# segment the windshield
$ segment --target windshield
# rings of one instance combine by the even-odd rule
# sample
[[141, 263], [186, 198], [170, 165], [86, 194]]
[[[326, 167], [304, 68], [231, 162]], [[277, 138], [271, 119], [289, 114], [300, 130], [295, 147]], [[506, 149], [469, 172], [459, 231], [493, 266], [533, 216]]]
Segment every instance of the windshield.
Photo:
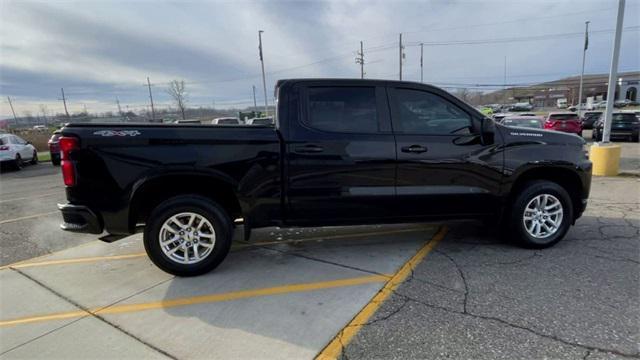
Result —
[[639, 121], [637, 117], [633, 114], [629, 113], [630, 114], [613, 114], [612, 117], [612, 121], [615, 123], [622, 123], [637, 122]]

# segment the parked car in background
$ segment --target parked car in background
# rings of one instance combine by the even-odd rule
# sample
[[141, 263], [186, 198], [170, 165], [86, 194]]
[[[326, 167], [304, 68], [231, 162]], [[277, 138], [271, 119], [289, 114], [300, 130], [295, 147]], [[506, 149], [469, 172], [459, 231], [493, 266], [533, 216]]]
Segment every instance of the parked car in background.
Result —
[[548, 130], [553, 130], [571, 133], [581, 136], [582, 132], [582, 123], [577, 113], [571, 112], [553, 112], [548, 115], [544, 124], [544, 128]]
[[593, 108], [594, 110], [601, 109], [605, 109], [606, 107], [606, 103], [608, 103], [604, 100], [602, 100], [593, 103]]
[[0, 162], [2, 165], [7, 164], [11, 165], [15, 169], [20, 170], [27, 161], [35, 165], [38, 161], [37, 152], [34, 146], [18, 136], [11, 134], [0, 134]]
[[630, 105], [631, 101], [632, 100], [626, 99], [622, 100], [616, 100], [614, 103], [614, 108], [622, 108]]
[[539, 116], [534, 113], [529, 112], [525, 112], [523, 113], [519, 113], [516, 115], [521, 116]]
[[172, 123], [177, 124], [201, 124], [201, 121], [197, 119], [178, 119], [180, 120], [176, 120]]
[[496, 113], [492, 115], [492, 118], [497, 122], [499, 122], [504, 118], [508, 116], [512, 116], [515, 114], [507, 113]]
[[247, 122], [248, 125], [273, 125], [274, 123], [273, 118], [271, 117], [264, 117], [262, 118], [258, 118], [248, 119]]
[[42, 125], [35, 125], [34, 127], [33, 125], [33, 130], [41, 131], [45, 131], [47, 129], [46, 126]]
[[[628, 139], [635, 142], [639, 142], [640, 121], [634, 113], [630, 112], [616, 112], [612, 114], [612, 120], [610, 136], [611, 139], [622, 139], [620, 138]], [[593, 140], [597, 141], [601, 141], [603, 136], [604, 122], [604, 114], [602, 114], [594, 125], [592, 136]]]
[[583, 103], [579, 105], [572, 105], [566, 108], [568, 110], [572, 112], [589, 110], [593, 110], [593, 105], [591, 104], [587, 104]]
[[516, 103], [512, 105], [509, 107], [509, 111], [530, 111], [533, 109], [533, 105], [527, 102], [522, 102], [520, 103]]
[[592, 129], [594, 124], [599, 118], [600, 116], [603, 112], [601, 111], [589, 111], [584, 113], [582, 120], [583, 125], [583, 129]]
[[56, 130], [48, 141], [48, 145], [52, 164], [55, 166], [59, 166], [60, 164], [60, 159], [61, 161], [60, 154], [59, 139], [61, 136], [61, 132], [60, 130]]
[[510, 116], [502, 119], [500, 123], [503, 125], [511, 127], [518, 127], [529, 128], [542, 129], [544, 128], [543, 124], [545, 120], [541, 117], [527, 116]]
[[230, 125], [237, 125], [241, 124], [240, 120], [236, 117], [219, 117], [221, 118], [216, 118], [212, 120], [212, 124], [217, 125], [225, 125], [223, 124]]

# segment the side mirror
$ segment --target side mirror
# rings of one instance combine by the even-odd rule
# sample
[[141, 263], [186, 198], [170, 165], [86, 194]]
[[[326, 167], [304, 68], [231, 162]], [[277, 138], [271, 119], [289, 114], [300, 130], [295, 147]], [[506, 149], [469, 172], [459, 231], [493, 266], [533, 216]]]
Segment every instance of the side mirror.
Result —
[[480, 120], [480, 138], [482, 145], [489, 145], [494, 143], [495, 133], [495, 121], [486, 117], [482, 117]]

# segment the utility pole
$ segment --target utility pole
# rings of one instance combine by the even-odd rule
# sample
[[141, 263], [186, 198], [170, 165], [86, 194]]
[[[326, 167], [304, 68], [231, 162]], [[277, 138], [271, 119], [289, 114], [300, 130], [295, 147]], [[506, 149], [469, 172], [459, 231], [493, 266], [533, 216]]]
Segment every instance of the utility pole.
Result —
[[356, 53], [358, 55], [355, 60], [356, 64], [360, 64], [361, 75], [361, 79], [364, 79], [364, 58], [363, 47], [363, 43], [364, 42], [360, 41], [360, 51]]
[[67, 108], [66, 99], [63, 88], [61, 88], [62, 98], [62, 99], [64, 106], [65, 111], [67, 118], [70, 118]]
[[119, 116], [122, 117], [122, 112], [120, 103], [118, 97], [116, 97], [116, 101], [118, 109]]
[[402, 81], [402, 64], [404, 55], [403, 51], [402, 38], [402, 33], [400, 33], [399, 36], [399, 80]]
[[120, 98], [119, 100], [117, 96], [116, 97], [116, 104], [118, 104], [118, 115], [122, 116], [122, 108], [120, 106]]
[[151, 107], [152, 117], [151, 122], [155, 121], [155, 114], [154, 105], [153, 101], [151, 88], [150, 81], [149, 77], [147, 77], [147, 82], [149, 94]]
[[8, 101], [13, 115], [14, 119], [16, 122], [17, 125], [17, 118], [13, 107], [12, 102], [9, 96], [7, 96]]
[[261, 35], [264, 31], [260, 29], [258, 33], [259, 37], [259, 55], [261, 63], [262, 74], [263, 84], [264, 95], [265, 109], [265, 116], [269, 115], [268, 114], [268, 102], [266, 86], [266, 80], [264, 66], [263, 53]]
[[423, 83], [423, 43], [420, 43], [420, 49], [421, 53], [420, 58], [420, 65], [421, 73], [420, 82]]
[[624, 14], [625, 0], [619, 0], [615, 35], [614, 40], [614, 44], [609, 77], [608, 84], [607, 101], [602, 141], [604, 143], [610, 143], [610, 136], [612, 120], [612, 115], [615, 95], [617, 72], [620, 48], [622, 29]]
[[585, 64], [586, 52], [588, 48], [588, 29], [590, 21], [586, 21], [585, 24], [586, 28], [585, 29], [585, 39], [583, 52], [582, 63], [582, 69], [580, 77], [579, 89], [578, 102], [578, 114], [581, 118], [582, 114], [582, 108], [581, 108], [583, 89], [583, 80]]
[[252, 85], [253, 95], [254, 110], [255, 109], [257, 109], [256, 94], [256, 89], [255, 85]]

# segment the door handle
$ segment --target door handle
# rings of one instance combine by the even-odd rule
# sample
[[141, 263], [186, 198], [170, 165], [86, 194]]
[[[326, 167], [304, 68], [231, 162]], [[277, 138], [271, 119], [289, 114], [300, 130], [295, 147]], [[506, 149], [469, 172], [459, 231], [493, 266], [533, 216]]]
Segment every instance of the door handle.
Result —
[[401, 148], [402, 152], [409, 153], [423, 153], [427, 151], [427, 148], [419, 145], [412, 145], [410, 146], [406, 146]]
[[324, 151], [323, 147], [316, 145], [307, 145], [305, 146], [299, 146], [295, 148], [295, 152], [300, 153], [319, 153]]

